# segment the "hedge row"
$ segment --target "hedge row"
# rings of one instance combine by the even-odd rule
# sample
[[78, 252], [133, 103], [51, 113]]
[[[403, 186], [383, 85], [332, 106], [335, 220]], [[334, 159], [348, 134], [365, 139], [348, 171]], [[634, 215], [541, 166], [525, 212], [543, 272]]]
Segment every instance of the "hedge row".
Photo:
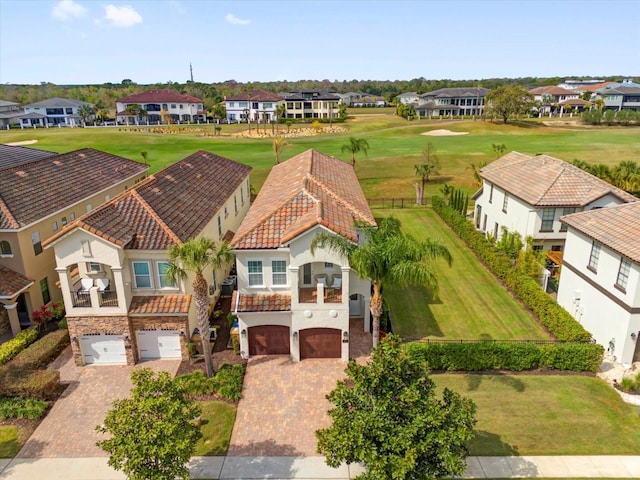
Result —
[[487, 240], [483, 234], [475, 229], [472, 224], [445, 203], [441, 197], [435, 195], [432, 199], [433, 209], [466, 244], [472, 250], [478, 255], [491, 271], [503, 281], [523, 303], [535, 313], [541, 322], [557, 340], [564, 342], [590, 342], [592, 336], [565, 310], [554, 300], [542, 290], [535, 280], [528, 276], [520, 273], [514, 269], [511, 259], [503, 253], [497, 250], [493, 244]]
[[34, 328], [29, 330], [24, 330], [18, 333], [15, 337], [0, 345], [0, 365], [5, 364], [37, 339], [38, 333]]
[[481, 343], [412, 343], [407, 346], [407, 350], [410, 355], [422, 358], [432, 370], [456, 371], [476, 371], [499, 370], [522, 371], [540, 369], [571, 371], [597, 372], [602, 361], [603, 347], [599, 345], [588, 343], [560, 343], [552, 344], [479, 342]]
[[11, 362], [12, 365], [18, 368], [34, 370], [45, 367], [58, 356], [61, 351], [70, 343], [68, 330], [55, 330], [34, 343], [28, 348], [19, 353]]
[[39, 419], [47, 409], [49, 404], [45, 401], [32, 399], [10, 398], [0, 398], [0, 420], [15, 418]]

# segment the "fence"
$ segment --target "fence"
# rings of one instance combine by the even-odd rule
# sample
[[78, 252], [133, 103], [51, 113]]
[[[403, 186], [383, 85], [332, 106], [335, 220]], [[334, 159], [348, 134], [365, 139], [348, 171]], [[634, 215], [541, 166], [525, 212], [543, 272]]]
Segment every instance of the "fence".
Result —
[[[371, 209], [372, 208], [384, 209], [387, 208], [396, 209], [411, 208], [416, 206], [416, 197], [382, 197], [380, 198], [368, 198], [367, 201]], [[425, 197], [422, 205], [429, 205], [429, 199]]]

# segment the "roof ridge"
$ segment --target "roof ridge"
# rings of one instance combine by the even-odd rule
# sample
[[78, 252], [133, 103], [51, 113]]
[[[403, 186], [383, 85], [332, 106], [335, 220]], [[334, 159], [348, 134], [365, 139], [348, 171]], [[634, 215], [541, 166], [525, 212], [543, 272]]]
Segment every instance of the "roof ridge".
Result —
[[[311, 181], [317, 185], [328, 195], [333, 199], [338, 201], [342, 203], [349, 209], [358, 216], [362, 218], [368, 218], [368, 215], [366, 215], [362, 212], [350, 202], [335, 192], [325, 184], [316, 178], [314, 175], [310, 174], [309, 176]], [[322, 200], [318, 200], [319, 203]]]
[[132, 189], [131, 195], [136, 199], [159, 224], [172, 240], [174, 240], [179, 246], [183, 243], [182, 241], [161, 218], [155, 211], [138, 192], [137, 189]]
[[[558, 182], [564, 171], [564, 169], [561, 164], [561, 168], [555, 178], [536, 200], [537, 203], [541, 201], [556, 183]], [[549, 158], [554, 158], [547, 155], [544, 155]], [[534, 158], [536, 157], [531, 157]]]
[[21, 227], [20, 225], [17, 221], [13, 215], [11, 211], [2, 197], [1, 192], [0, 194], [0, 210], [5, 216], [9, 221], [11, 223], [11, 227], [16, 229]]

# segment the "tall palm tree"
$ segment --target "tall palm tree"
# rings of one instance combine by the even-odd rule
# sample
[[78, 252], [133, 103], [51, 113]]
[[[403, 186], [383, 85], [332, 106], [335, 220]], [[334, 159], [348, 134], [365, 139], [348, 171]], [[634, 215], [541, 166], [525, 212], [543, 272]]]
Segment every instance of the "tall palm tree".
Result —
[[433, 292], [437, 292], [438, 284], [436, 276], [429, 265], [429, 261], [438, 258], [445, 259], [450, 265], [453, 260], [448, 249], [439, 242], [429, 239], [419, 241], [410, 236], [402, 233], [399, 220], [393, 217], [386, 217], [380, 223], [377, 229], [368, 225], [359, 225], [363, 238], [362, 244], [357, 245], [341, 236], [324, 232], [317, 235], [312, 242], [311, 247], [312, 254], [317, 248], [326, 248], [347, 257], [350, 266], [360, 278], [368, 278], [374, 287], [370, 305], [373, 318], [373, 347], [378, 343], [380, 327], [380, 318], [383, 312], [382, 290], [384, 285], [391, 284], [402, 286], [417, 285], [426, 287]]
[[273, 150], [275, 157], [275, 163], [276, 165], [280, 163], [280, 156], [282, 152], [286, 147], [290, 145], [286, 139], [277, 135], [273, 140]]
[[207, 377], [214, 376], [213, 363], [211, 355], [209, 315], [208, 284], [203, 275], [203, 271], [210, 266], [215, 270], [222, 268], [230, 263], [233, 258], [233, 254], [228, 244], [224, 241], [218, 245], [211, 239], [204, 237], [190, 239], [186, 243], [172, 245], [169, 249], [169, 255], [170, 263], [167, 272], [167, 276], [174, 279], [187, 277], [187, 272], [195, 273], [193, 285], [193, 296], [196, 308], [196, 317], [202, 340]]
[[640, 168], [635, 161], [622, 161], [614, 167], [611, 173], [612, 180], [617, 187], [629, 192], [637, 191], [640, 186]]
[[362, 151], [367, 155], [369, 145], [366, 139], [362, 139], [350, 137], [349, 144], [343, 145], [341, 149], [343, 153], [344, 152], [349, 152], [352, 156], [351, 165], [355, 167], [355, 155], [361, 151]]
[[77, 113], [84, 125], [85, 125], [90, 121], [95, 118], [96, 109], [90, 104], [84, 104], [78, 107]]
[[431, 175], [436, 175], [439, 173], [440, 165], [438, 157], [434, 153], [434, 148], [430, 141], [428, 142], [423, 151], [422, 156], [423, 162], [419, 164], [413, 165], [417, 176], [420, 177], [420, 183], [415, 183], [416, 193], [416, 204], [421, 205], [423, 204], [424, 187], [429, 180]]

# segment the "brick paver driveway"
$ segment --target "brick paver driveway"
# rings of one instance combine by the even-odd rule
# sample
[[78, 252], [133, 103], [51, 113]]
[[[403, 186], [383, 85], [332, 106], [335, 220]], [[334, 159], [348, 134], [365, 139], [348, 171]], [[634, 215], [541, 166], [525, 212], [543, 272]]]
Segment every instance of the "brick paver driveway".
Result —
[[95, 427], [103, 422], [106, 412], [114, 399], [127, 397], [131, 388], [130, 375], [132, 368], [148, 367], [155, 371], [166, 370], [174, 376], [180, 364], [180, 360], [157, 360], [140, 363], [134, 367], [122, 366], [98, 366], [76, 367], [71, 356], [70, 346], [51, 366], [61, 371], [61, 382], [70, 384], [18, 454], [17, 458], [68, 457], [86, 457], [107, 456], [107, 454], [95, 445], [96, 441], [105, 437], [95, 431]]

